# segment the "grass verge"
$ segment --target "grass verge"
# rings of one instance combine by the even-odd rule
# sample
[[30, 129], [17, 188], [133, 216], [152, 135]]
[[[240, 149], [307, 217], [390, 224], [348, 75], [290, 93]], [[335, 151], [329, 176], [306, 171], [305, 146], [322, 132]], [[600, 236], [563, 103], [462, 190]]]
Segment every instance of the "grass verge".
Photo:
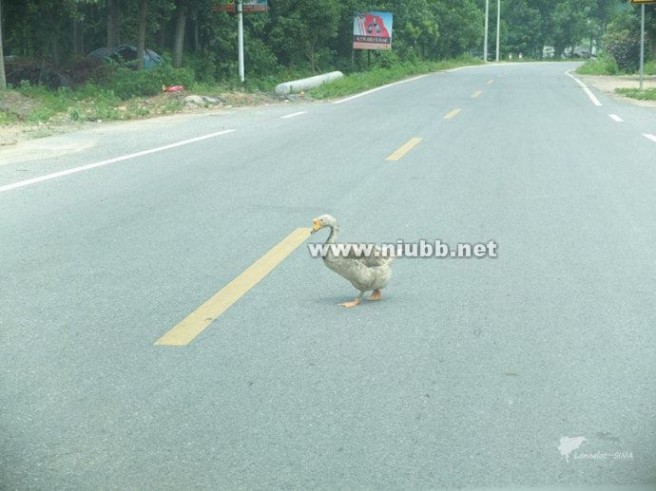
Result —
[[[613, 58], [612, 57], [602, 57], [595, 59], [591, 59], [587, 61], [576, 70], [576, 73], [583, 75], [630, 75], [635, 73], [628, 73], [621, 71]], [[656, 75], [656, 61], [651, 61], [644, 64], [644, 75]]]
[[603, 57], [595, 59], [591, 59], [587, 61], [576, 70], [576, 73], [583, 75], [616, 75], [619, 73], [619, 69], [614, 59]]
[[[63, 88], [53, 90], [24, 83], [10, 90], [0, 92], [0, 126], [41, 125], [57, 126], [90, 121], [127, 120], [176, 113], [186, 110], [185, 96], [192, 94], [212, 96], [223, 106], [235, 106], [252, 105], [273, 100], [272, 91], [278, 81], [293, 79], [292, 74], [279, 74], [280, 80], [275, 77], [252, 79], [244, 86], [193, 82], [190, 73], [165, 67], [160, 70], [137, 73], [124, 70], [117, 71], [110, 84], [100, 84], [88, 83], [75, 89]], [[443, 62], [390, 63], [386, 66], [351, 74], [333, 83], [324, 85], [310, 92], [311, 98], [320, 99], [346, 96], [416, 75], [469, 65], [481, 64], [482, 60], [467, 57]], [[182, 92], [164, 93], [160, 91], [164, 80], [179, 83], [188, 89]]]
[[656, 88], [646, 89], [642, 90], [634, 88], [618, 88], [614, 90], [618, 94], [635, 99], [642, 100], [651, 100], [656, 101]]
[[459, 58], [459, 59], [436, 62], [424, 62], [409, 64], [401, 64], [386, 68], [376, 68], [369, 71], [353, 73], [331, 83], [322, 85], [308, 92], [312, 98], [319, 99], [337, 98], [351, 95], [394, 82], [398, 81], [411, 76], [423, 74], [450, 69], [463, 66], [482, 64], [482, 60], [469, 57]]

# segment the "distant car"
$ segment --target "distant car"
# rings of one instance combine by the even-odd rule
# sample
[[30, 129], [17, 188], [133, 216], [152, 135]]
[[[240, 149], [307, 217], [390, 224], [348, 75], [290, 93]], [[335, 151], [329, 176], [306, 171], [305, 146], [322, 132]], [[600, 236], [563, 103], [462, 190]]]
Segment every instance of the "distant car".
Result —
[[555, 57], [555, 48], [552, 46], [544, 46], [542, 56], [543, 54], [543, 58], [547, 59], [551, 59]]
[[[126, 44], [113, 48], [109, 48], [105, 47], [96, 49], [87, 55], [90, 58], [102, 61], [112, 60], [117, 63], [125, 65], [132, 68], [136, 68], [137, 50], [135, 46]], [[161, 56], [155, 52], [149, 49], [144, 49], [144, 69], [151, 69], [160, 64], [163, 60]]]
[[586, 59], [590, 58], [590, 53], [589, 49], [581, 47], [577, 47], [573, 50], [570, 48], [566, 48], [564, 52], [564, 56], [568, 58], [581, 58]]

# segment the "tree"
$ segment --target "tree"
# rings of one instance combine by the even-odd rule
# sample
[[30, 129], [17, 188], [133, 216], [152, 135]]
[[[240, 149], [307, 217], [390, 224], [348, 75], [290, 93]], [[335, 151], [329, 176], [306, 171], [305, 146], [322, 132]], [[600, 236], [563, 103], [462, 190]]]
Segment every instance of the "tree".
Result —
[[573, 51], [579, 41], [583, 38], [585, 30], [587, 18], [591, 8], [590, 0], [561, 0], [556, 6], [552, 16], [553, 26], [553, 42], [556, 54], [558, 56], [564, 53], [566, 48], [571, 47]]
[[527, 0], [509, 0], [503, 3], [502, 12], [502, 24], [503, 38], [501, 42], [504, 51], [517, 54], [521, 53], [536, 57], [541, 57], [545, 40], [542, 28], [543, 24], [542, 15], [539, 9]]
[[390, 7], [394, 14], [393, 31], [394, 49], [404, 56], [416, 56], [420, 58], [437, 58], [439, 51], [440, 28], [434, 6], [435, 2], [430, 0], [416, 0], [412, 2], [406, 2]]
[[433, 7], [440, 32], [438, 55], [441, 58], [446, 58], [460, 56], [468, 51], [476, 49], [482, 46], [484, 25], [484, 12], [478, 8], [474, 0], [442, 0], [434, 3]]
[[337, 36], [342, 4], [333, 0], [278, 0], [271, 8], [271, 26], [269, 37], [278, 58], [286, 64], [296, 64], [308, 62], [313, 72], [331, 54], [327, 46]]
[[620, 70], [630, 72], [636, 71], [639, 67], [640, 47], [640, 22], [638, 13], [639, 9], [628, 9], [618, 14], [609, 25], [604, 41], [607, 51], [613, 58], [616, 62]]
[[4, 90], [7, 86], [6, 79], [4, 61], [3, 41], [2, 22], [2, 0], [0, 0], [0, 90]]
[[140, 8], [138, 28], [137, 49], [137, 65], [136, 63], [137, 70], [144, 70], [144, 60], [145, 44], [147, 21], [147, 15], [148, 11], [147, 4], [147, 0], [140, 0]]
[[182, 64], [183, 51], [184, 47], [185, 32], [187, 16], [188, 2], [185, 0], [178, 0], [176, 3], [176, 18], [174, 39], [173, 62], [173, 66], [178, 69]]
[[608, 24], [617, 13], [621, 0], [596, 0], [596, 5], [594, 5], [591, 11], [591, 21], [589, 25], [590, 30], [589, 34], [591, 42], [595, 42], [598, 48], [601, 48], [603, 36], [605, 35]]
[[120, 11], [119, 6], [119, 0], [106, 0], [107, 12], [107, 46], [111, 48], [119, 45], [120, 43], [119, 15]]

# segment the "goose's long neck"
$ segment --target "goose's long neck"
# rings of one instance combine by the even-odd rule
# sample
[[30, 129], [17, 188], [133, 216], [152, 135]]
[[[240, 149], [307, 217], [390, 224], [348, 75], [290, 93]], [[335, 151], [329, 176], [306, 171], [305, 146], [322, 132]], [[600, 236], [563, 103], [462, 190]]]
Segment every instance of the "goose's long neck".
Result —
[[336, 226], [330, 226], [330, 233], [325, 243], [330, 244], [334, 243], [336, 238], [339, 231], [339, 227], [335, 225]]

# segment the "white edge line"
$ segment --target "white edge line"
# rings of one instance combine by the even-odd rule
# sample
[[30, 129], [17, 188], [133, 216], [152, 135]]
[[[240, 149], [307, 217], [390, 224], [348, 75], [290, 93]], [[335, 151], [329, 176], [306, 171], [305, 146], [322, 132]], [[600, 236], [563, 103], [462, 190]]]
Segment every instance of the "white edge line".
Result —
[[69, 169], [6, 185], [0, 187], [0, 193], [21, 188], [30, 186], [50, 180], [82, 172], [96, 168], [131, 159], [186, 145], [218, 136], [234, 132], [237, 130], [231, 129], [205, 135], [150, 149], [121, 156], [106, 160]]
[[643, 136], [651, 140], [652, 141], [656, 142], [656, 135], [650, 134], [643, 134]]
[[590, 99], [594, 105], [598, 106], [602, 106], [602, 104], [587, 86], [581, 81], [577, 78], [572, 75], [570, 71], [566, 71], [566, 75], [573, 79], [584, 91], [586, 94]]
[[302, 115], [307, 113], [307, 111], [301, 111], [299, 112], [298, 112], [290, 114], [283, 116], [280, 117], [280, 119], [284, 119], [291, 118]]
[[609, 117], [615, 121], [616, 122], [623, 122], [624, 120], [619, 116], [615, 114], [609, 114]]
[[338, 100], [333, 102], [333, 104], [339, 104], [353, 100], [387, 88], [405, 83], [414, 81], [425, 77], [430, 74], [424, 74], [418, 76], [384, 85], [373, 89], [368, 90], [364, 92]]

